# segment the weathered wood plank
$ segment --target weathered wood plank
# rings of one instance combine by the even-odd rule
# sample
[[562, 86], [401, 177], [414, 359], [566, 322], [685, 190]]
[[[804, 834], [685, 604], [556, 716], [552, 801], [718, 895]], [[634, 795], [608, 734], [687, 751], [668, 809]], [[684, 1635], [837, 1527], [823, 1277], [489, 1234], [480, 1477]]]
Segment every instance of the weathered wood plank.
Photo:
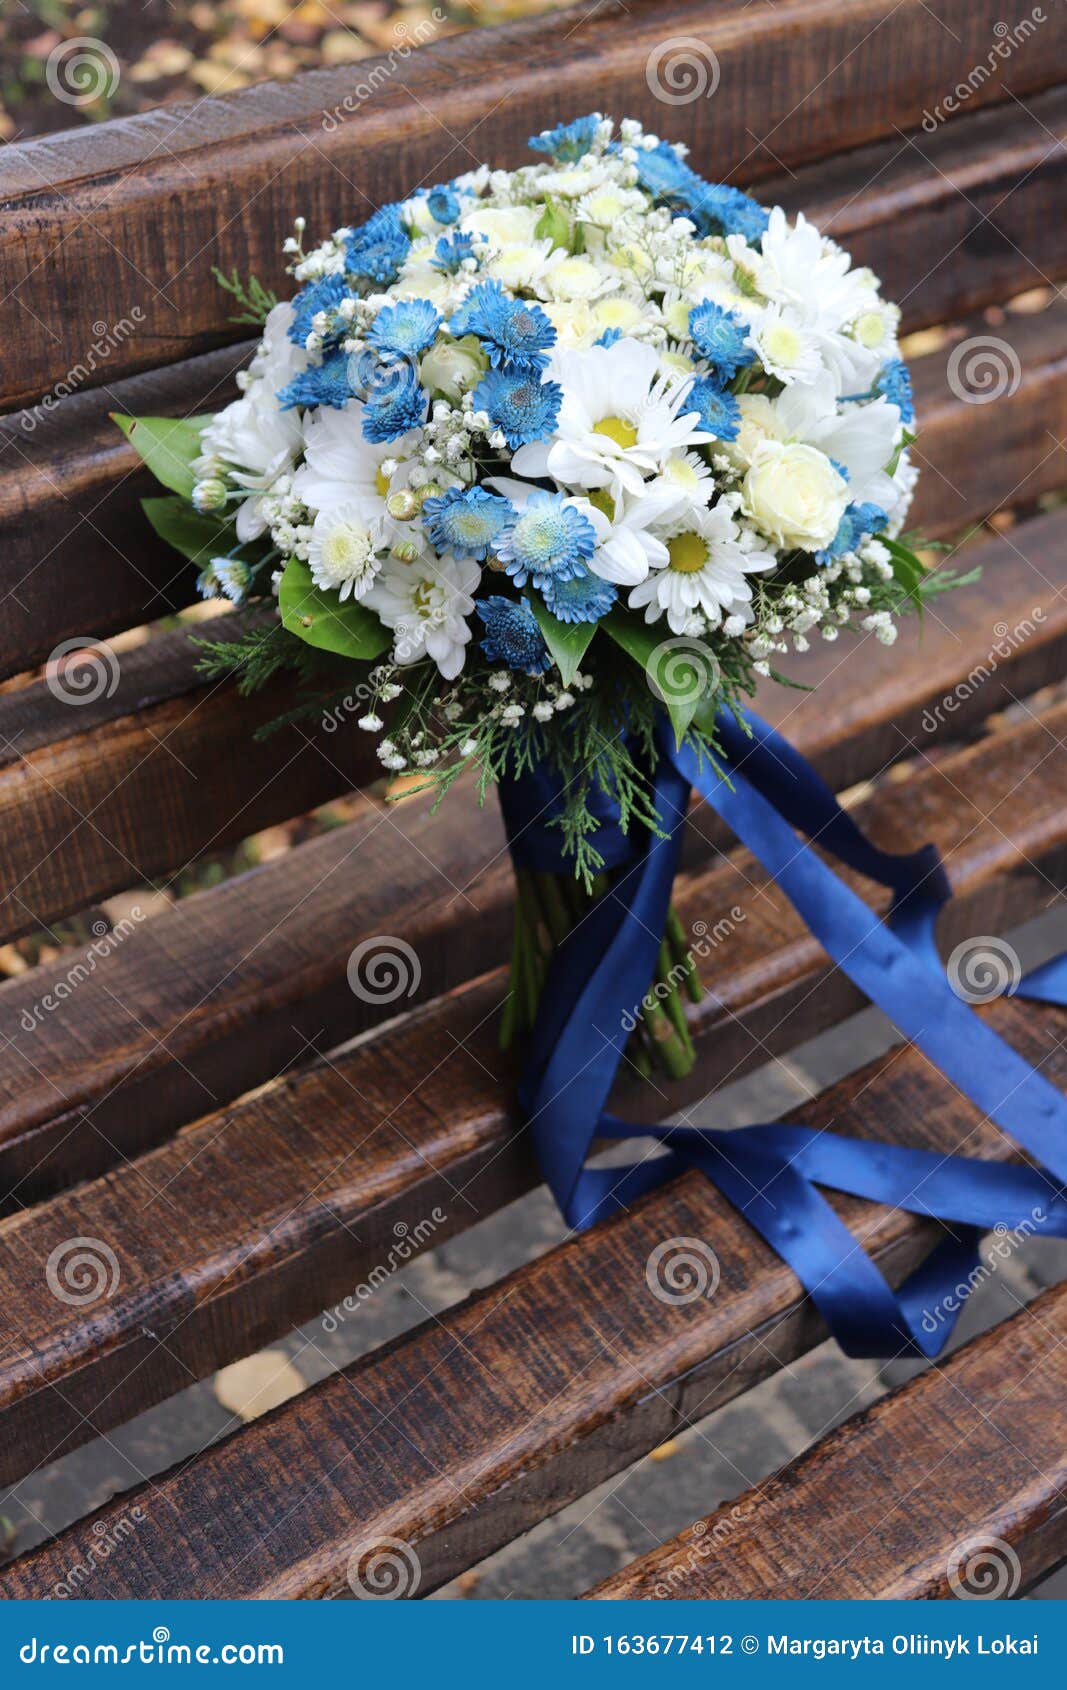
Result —
[[[0, 1479], [14, 1476], [58, 1447], [117, 1423], [220, 1364], [344, 1296], [387, 1255], [395, 1228], [413, 1235], [430, 1214], [435, 1243], [519, 1193], [532, 1177], [509, 1104], [513, 1073], [496, 1048], [493, 1013], [506, 987], [499, 972], [356, 1048], [223, 1112], [210, 1115], [171, 1144], [99, 1181], [0, 1224], [0, 1303], [10, 1327], [8, 1353], [0, 1368]], [[969, 933], [976, 908], [994, 931], [1053, 902], [1067, 859], [1067, 820], [1060, 797], [1067, 779], [1066, 707], [917, 772], [906, 787], [891, 787], [865, 804], [860, 818], [890, 847], [927, 837], [943, 846], [959, 897], [944, 925], [946, 943]], [[743, 854], [678, 884], [676, 903], [701, 952], [710, 998], [691, 1014], [702, 1062], [686, 1083], [646, 1088], [636, 1103], [651, 1119], [661, 1117], [837, 1020], [863, 1001], [827, 960], [786, 900], [751, 859]], [[93, 1311], [41, 1295], [41, 1273], [65, 1239], [90, 1238], [115, 1255], [120, 1283]], [[416, 914], [407, 937], [445, 942], [430, 918]]]
[[5, 613], [0, 626], [0, 676], [30, 669], [65, 638], [97, 638], [160, 618], [195, 598], [195, 572], [174, 550], [157, 539], [140, 509], [141, 498], [161, 491], [110, 417], [111, 412], [135, 415], [194, 415], [220, 408], [234, 396], [233, 372], [246, 360], [249, 349], [244, 344], [66, 397], [47, 411], [25, 410], [0, 420], [0, 525], [5, 539], [0, 565], [0, 587]]
[[849, 1420], [787, 1469], [589, 1591], [592, 1599], [865, 1599], [939, 1600], [959, 1595], [1012, 1596], [1067, 1555], [1067, 1286], [1049, 1290], [1013, 1318], [971, 1342], [944, 1364]]
[[[346, 1570], [356, 1549], [386, 1537], [403, 1541], [421, 1562], [421, 1589], [427, 1592], [638, 1457], [683, 1424], [698, 1420], [818, 1341], [824, 1332], [794, 1278], [704, 1180], [686, 1175], [611, 1222], [557, 1248], [386, 1349], [349, 1368], [150, 1486], [136, 1537], [99, 1569], [99, 1594], [114, 1598], [328, 1597], [347, 1594]], [[965, 1142], [969, 1154], [1004, 1155], [1007, 1142], [911, 1051], [871, 1064], [795, 1115], [813, 1125], [947, 1150]], [[0, 1591], [11, 1599], [45, 1596], [132, 1502], [125, 1496], [0, 1573]], [[716, 1253], [722, 1275], [715, 1296], [671, 1305], [654, 1296], [645, 1277], [649, 1256], [665, 1239], [700, 1238]], [[840, 1210], [886, 1270], [895, 1276], [919, 1259], [935, 1229], [900, 1212], [847, 1201]], [[1064, 1013], [1000, 1002], [983, 1013], [1057, 1084], [1067, 1079]], [[167, 1229], [161, 1214], [156, 1231], [119, 1264], [137, 1282], [142, 1256]], [[424, 1087], [418, 1109], [440, 1108], [438, 1088]], [[8, 1249], [12, 1270], [26, 1275], [25, 1253]]]
[[[90, 383], [191, 355], [236, 336], [210, 265], [281, 281], [281, 241], [297, 206], [316, 230], [358, 220], [372, 206], [487, 159], [504, 166], [521, 161], [530, 132], [589, 108], [640, 116], [652, 129], [685, 137], [699, 165], [721, 177], [753, 182], [807, 160], [920, 125], [924, 113], [979, 65], [968, 110], [1046, 89], [1067, 75], [1064, 32], [1033, 27], [1006, 61], [998, 55], [996, 0], [942, 0], [936, 15], [922, 0], [783, 0], [769, 8], [724, 0], [710, 12], [702, 0], [612, 0], [426, 46], [402, 63], [370, 61], [106, 124], [88, 134], [60, 135], [4, 148], [0, 185], [8, 209], [0, 278], [19, 315], [21, 346], [0, 387], [0, 405], [33, 402], [83, 360], [104, 301], [117, 320], [137, 306], [143, 319]], [[703, 92], [679, 106], [656, 96], [657, 85], [674, 95], [667, 68], [685, 37], [699, 41]], [[54, 302], [47, 330], [34, 310], [44, 279]]]
[[[110, 1166], [119, 1146], [127, 1155], [164, 1138], [181, 1123], [271, 1078], [303, 1052], [310, 1037], [323, 1049], [369, 1024], [372, 1008], [353, 999], [346, 978], [348, 955], [359, 939], [401, 933], [419, 954], [422, 994], [435, 994], [500, 961], [511, 893], [496, 804], [474, 814], [469, 797], [457, 791], [431, 823], [424, 800], [365, 817], [273, 863], [135, 926], [68, 999], [66, 983], [79, 958], [68, 956], [0, 987], [0, 1025], [9, 1041], [0, 1086], [0, 1184], [24, 1202]], [[921, 633], [914, 625], [890, 651], [871, 640], [814, 651], [801, 667], [815, 690], [804, 694], [771, 686], [759, 705], [839, 789], [901, 757], [972, 730], [983, 714], [1063, 673], [1067, 651], [1067, 603], [1051, 588], [1067, 536], [1067, 518], [1052, 515], [975, 549], [986, 569], [981, 583], [943, 604]], [[700, 871], [723, 834], [705, 813], [695, 812], [685, 850], [688, 868]], [[448, 942], [449, 929], [474, 905], [478, 912], [469, 943], [459, 950]], [[200, 789], [190, 784], [188, 801], [195, 816]], [[170, 742], [184, 761], [181, 733]]]

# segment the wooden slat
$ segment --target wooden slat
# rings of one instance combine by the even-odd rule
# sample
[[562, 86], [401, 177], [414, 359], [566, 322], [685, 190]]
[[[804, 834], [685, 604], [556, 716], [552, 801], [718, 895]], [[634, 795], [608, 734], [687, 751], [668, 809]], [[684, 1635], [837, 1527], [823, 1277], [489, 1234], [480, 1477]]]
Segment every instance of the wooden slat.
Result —
[[845, 1423], [789, 1468], [595, 1587], [590, 1598], [652, 1600], [871, 1599], [938, 1600], [960, 1595], [1013, 1595], [1067, 1556], [1067, 1285], [1048, 1291], [1004, 1324], [974, 1340], [945, 1363]]
[[972, 520], [1060, 489], [1067, 479], [1067, 305], [1063, 300], [1035, 315], [1013, 315], [993, 328], [979, 321], [968, 326], [965, 339], [974, 345], [967, 357], [986, 358], [984, 371], [976, 370], [976, 379], [1003, 382], [1002, 396], [985, 403], [961, 402], [952, 385], [951, 347], [918, 361], [914, 368], [917, 413], [922, 420], [920, 439], [913, 450], [921, 475], [908, 526], [928, 535], [957, 534]]
[[[185, 1382], [311, 1315], [342, 1296], [380, 1261], [398, 1222], [412, 1230], [438, 1207], [444, 1212], [431, 1233], [436, 1243], [524, 1189], [532, 1174], [508, 1104], [513, 1074], [496, 1049], [493, 1014], [506, 988], [500, 971], [353, 1050], [195, 1125], [171, 1144], [99, 1181], [0, 1225], [0, 1301], [9, 1329], [9, 1359], [0, 1369], [0, 1481], [53, 1451], [127, 1418]], [[928, 836], [944, 847], [959, 897], [945, 923], [946, 944], [970, 932], [976, 912], [993, 932], [1048, 905], [1067, 864], [1067, 821], [1060, 797], [1067, 781], [1066, 707], [916, 773], [909, 785], [884, 792], [865, 806], [860, 818], [889, 846]], [[675, 902], [691, 931], [707, 932], [709, 911], [725, 924], [701, 964], [712, 996], [691, 1017], [703, 1060], [678, 1087], [649, 1086], [635, 1103], [656, 1119], [813, 1034], [859, 1006], [863, 999], [825, 959], [786, 900], [749, 857], [680, 881]], [[118, 1257], [122, 1281], [114, 1296], [91, 1312], [41, 1295], [41, 1267], [64, 1239], [100, 1239]]]
[[[273, 863], [139, 925], [68, 998], [70, 955], [0, 987], [0, 1023], [8, 1037], [0, 1083], [0, 1188], [26, 1202], [71, 1181], [100, 1173], [115, 1160], [161, 1140], [183, 1122], [272, 1077], [303, 1051], [309, 1037], [323, 1049], [365, 1026], [369, 1008], [353, 999], [346, 978], [347, 957], [359, 938], [402, 933], [420, 956], [422, 994], [437, 993], [500, 961], [511, 891], [496, 803], [474, 816], [468, 796], [456, 791], [432, 822], [422, 799], [382, 816], [375, 811]], [[971, 730], [983, 714], [1063, 673], [1067, 663], [1067, 603], [1048, 587], [1067, 540], [1067, 517], [1051, 516], [974, 550], [986, 567], [982, 582], [942, 604], [919, 638], [914, 625], [890, 651], [872, 641], [824, 648], [804, 663], [811, 694], [771, 687], [759, 705], [840, 789], [913, 750]], [[706, 869], [709, 850], [724, 837], [706, 814], [694, 818], [685, 849], [690, 870]], [[463, 951], [447, 943], [448, 928], [477, 908]], [[998, 627], [1011, 636], [992, 652]]]
[[884, 142], [815, 164], [759, 187], [760, 198], [806, 215], [880, 277], [884, 295], [902, 306], [904, 332], [955, 318], [1035, 287], [1057, 282], [1065, 273], [1067, 254], [1058, 235], [1058, 211], [1067, 190], [1067, 92], [1058, 88], [1015, 106], [955, 119], [929, 132], [920, 127]]
[[[0, 696], [0, 933], [9, 938], [77, 910], [117, 890], [165, 876], [195, 858], [317, 805], [379, 773], [368, 737], [353, 731], [329, 734], [316, 723], [284, 730], [263, 742], [253, 734], [295, 703], [290, 685], [273, 686], [251, 698], [240, 698], [230, 683], [205, 683], [195, 672], [202, 655], [186, 632], [176, 631], [119, 656], [108, 650], [89, 689], [72, 701], [61, 685], [43, 680]], [[227, 621], [217, 624], [225, 638], [239, 624]]]
[[[218, 407], [230, 397], [232, 369], [249, 355], [246, 343], [68, 398], [42, 417], [30, 410], [0, 420], [0, 518], [6, 542], [0, 561], [0, 591], [7, 613], [0, 628], [0, 675], [27, 668], [67, 637], [101, 637], [189, 602], [195, 594], [194, 572], [151, 534], [138, 503], [155, 485], [107, 414], [195, 414]], [[902, 138], [804, 170], [780, 184], [784, 203], [807, 212], [888, 280], [887, 292], [901, 294], [908, 326], [930, 322], [1054, 278], [1066, 262], [1057, 235], [1065, 153], [1048, 138], [1067, 128], [1067, 95], [1058, 89], [1034, 102], [1034, 112], [982, 114], [966, 122], [910, 144]], [[1037, 463], [1039, 488], [1063, 483], [1063, 463], [1051, 437], [1061, 426], [1063, 318], [1051, 318], [1039, 330], [1012, 317], [997, 334], [1009, 340], [1022, 333], [1027, 365], [1023, 389], [987, 409], [960, 403], [945, 385], [946, 350], [917, 361], [916, 377], [922, 399], [919, 452], [929, 464], [920, 508], [934, 525], [947, 530], [989, 508], [982, 477], [971, 470], [967, 494], [960, 498], [958, 465], [996, 458], [999, 494], [1032, 491], [1025, 478]], [[991, 131], [1006, 131], [1000, 151], [991, 150]], [[898, 238], [902, 219], [914, 233], [908, 244]], [[915, 144], [930, 152], [936, 171], [919, 158]], [[923, 253], [923, 273], [915, 271], [914, 251]]]
[[[387, 1536], [410, 1544], [422, 1563], [422, 1591], [429, 1591], [644, 1453], [684, 1423], [701, 1418], [818, 1341], [823, 1330], [793, 1277], [702, 1178], [690, 1174], [636, 1205], [627, 1214], [561, 1246], [395, 1344], [338, 1374], [139, 1493], [123, 1497], [0, 1574], [0, 1591], [12, 1599], [44, 1596], [141, 1494], [148, 1497], [135, 1539], [97, 1573], [109, 1598], [323, 1597], [346, 1594], [346, 1566], [356, 1546]], [[900, 1143], [1002, 1156], [1007, 1144], [912, 1051], [874, 1062], [795, 1114], [797, 1119], [861, 1136], [872, 1131]], [[650, 1254], [664, 1239], [706, 1239], [718, 1256], [722, 1277], [715, 1297], [672, 1306], [651, 1295], [644, 1272]], [[900, 1212], [841, 1200], [839, 1210], [886, 1270], [896, 1276], [918, 1259], [935, 1229]], [[1056, 1083], [1067, 1080], [1067, 1014], [1000, 1002], [984, 1014]], [[138, 1221], [119, 1267], [133, 1278], [167, 1224], [163, 1210], [150, 1237]], [[418, 1109], [441, 1108], [441, 1088], [423, 1085]], [[27, 1277], [26, 1253], [11, 1250], [9, 1271]], [[190, 1286], [188, 1326], [200, 1309]]]
[[[1064, 32], [1040, 27], [1005, 60], [996, 55], [997, 0], [941, 0], [936, 13], [921, 0], [784, 0], [769, 8], [724, 0], [710, 12], [702, 0], [614, 0], [427, 46], [371, 83], [375, 63], [309, 73], [286, 85], [258, 88], [4, 149], [0, 187], [8, 212], [0, 269], [3, 292], [12, 294], [20, 325], [20, 357], [8, 363], [0, 405], [34, 401], [83, 359], [103, 306], [118, 320], [138, 305], [144, 320], [91, 382], [188, 356], [236, 336], [210, 272], [212, 263], [281, 280], [281, 241], [297, 206], [316, 230], [359, 219], [369, 207], [486, 160], [507, 166], [524, 160], [526, 136], [546, 124], [592, 108], [643, 117], [650, 128], [684, 136], [701, 166], [750, 183], [804, 161], [913, 127], [975, 65], [989, 68], [968, 103], [971, 110], [1050, 87], [1067, 75]], [[655, 97], [655, 82], [678, 37], [696, 37], [715, 52], [719, 75], [714, 94], [677, 106]], [[39, 309], [43, 284], [55, 305], [45, 326]], [[363, 80], [375, 89], [370, 98], [358, 95]]]
[[0, 581], [4, 613], [0, 623], [0, 676], [31, 668], [65, 638], [98, 638], [161, 617], [195, 598], [195, 572], [177, 553], [156, 538], [141, 511], [140, 499], [161, 491], [108, 414], [191, 415], [219, 409], [234, 396], [233, 372], [249, 355], [245, 344], [67, 397], [49, 411], [22, 411], [0, 421], [0, 526], [4, 537]]

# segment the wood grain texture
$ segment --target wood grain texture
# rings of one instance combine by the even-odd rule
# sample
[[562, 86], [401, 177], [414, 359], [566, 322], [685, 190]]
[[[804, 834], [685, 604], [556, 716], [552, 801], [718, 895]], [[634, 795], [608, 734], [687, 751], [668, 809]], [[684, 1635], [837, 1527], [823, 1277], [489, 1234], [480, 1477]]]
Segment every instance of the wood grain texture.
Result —
[[219, 409], [235, 395], [233, 372], [246, 361], [250, 348], [243, 344], [66, 397], [47, 411], [24, 410], [0, 420], [0, 526], [5, 540], [0, 559], [0, 592], [5, 610], [0, 626], [0, 676], [31, 668], [68, 637], [97, 638], [158, 618], [187, 604], [196, 596], [194, 568], [155, 536], [140, 508], [141, 498], [162, 492], [108, 414], [179, 416]]
[[[0, 697], [0, 931], [7, 938], [47, 924], [125, 887], [161, 882], [190, 861], [334, 797], [379, 773], [368, 735], [329, 733], [316, 724], [294, 726], [259, 742], [253, 735], [296, 701], [287, 682], [242, 699], [230, 683], [204, 683], [195, 670], [201, 657], [188, 634], [178, 630], [120, 656], [116, 670], [101, 664], [99, 698], [88, 693], [74, 702], [42, 680]], [[223, 637], [233, 630], [219, 622]]]
[[[346, 1567], [356, 1546], [392, 1536], [417, 1551], [426, 1593], [816, 1343], [824, 1332], [792, 1275], [703, 1179], [686, 1175], [610, 1222], [553, 1250], [389, 1347], [348, 1368], [164, 1478], [121, 1498], [0, 1573], [0, 1592], [10, 1598], [43, 1597], [83, 1558], [88, 1545], [136, 1502], [146, 1514], [133, 1539], [98, 1570], [94, 1593], [101, 1598], [329, 1597], [347, 1594]], [[860, 1136], [873, 1132], [900, 1143], [1003, 1156], [1008, 1143], [913, 1052], [893, 1053], [829, 1090], [793, 1118]], [[720, 1259], [721, 1280], [714, 1298], [669, 1306], [651, 1294], [644, 1273], [649, 1255], [663, 1240], [681, 1236], [707, 1239]], [[841, 1200], [841, 1213], [888, 1272], [897, 1276], [920, 1257], [936, 1229], [898, 1211]], [[983, 1014], [1031, 1060], [1041, 1060], [1054, 1084], [1067, 1081], [1067, 1013], [1001, 1002]], [[167, 1221], [159, 1215], [151, 1237], [135, 1222], [136, 1250], [124, 1264], [136, 1282], [139, 1258], [165, 1239]], [[6, 1271], [29, 1276], [25, 1252], [8, 1249]], [[429, 1089], [418, 1100], [422, 1110], [441, 1106]]]
[[[347, 957], [358, 940], [400, 932], [420, 956], [422, 995], [439, 992], [502, 960], [511, 886], [495, 802], [475, 813], [466, 794], [456, 791], [432, 823], [422, 799], [383, 814], [372, 807], [355, 823], [139, 925], [66, 997], [70, 955], [0, 987], [0, 1027], [8, 1041], [0, 1088], [0, 1198], [26, 1203], [165, 1138], [182, 1123], [275, 1076], [314, 1040], [320, 1050], [369, 1024], [372, 1008], [355, 1000], [347, 984]], [[901, 758], [972, 730], [981, 715], [1061, 674], [1067, 664], [1067, 602], [1050, 588], [1067, 540], [1067, 518], [1052, 515], [975, 549], [986, 570], [980, 584], [951, 598], [921, 631], [914, 622], [891, 650], [866, 641], [825, 647], [799, 666], [815, 690], [806, 694], [771, 686], [758, 705], [839, 789]], [[683, 855], [689, 872], [700, 872], [727, 837], [706, 810], [693, 812]], [[464, 919], [471, 939], [461, 951], [449, 943], [449, 931]], [[713, 927], [723, 909], [713, 901], [702, 913]], [[167, 668], [161, 662], [150, 675], [163, 688]], [[199, 790], [190, 783], [188, 799], [194, 819]], [[728, 1040], [741, 1033], [740, 1023], [719, 1035]], [[738, 1058], [755, 1048], [746, 1036]]]
[[[116, 319], [139, 307], [144, 321], [90, 382], [190, 356], [238, 335], [227, 321], [230, 306], [211, 278], [211, 264], [281, 282], [281, 241], [297, 205], [316, 231], [359, 220], [374, 206], [483, 161], [510, 166], [524, 160], [526, 136], [545, 125], [591, 108], [642, 117], [651, 129], [687, 139], [697, 165], [715, 175], [752, 183], [805, 161], [911, 128], [977, 63], [987, 64], [999, 14], [995, 0], [941, 0], [937, 15], [920, 0], [786, 0], [767, 8], [726, 0], [709, 10], [703, 0], [612, 0], [606, 3], [425, 46], [383, 77], [369, 61], [101, 125], [89, 135], [49, 137], [4, 149], [0, 178], [7, 214], [0, 280], [19, 310], [20, 358], [8, 362], [0, 403], [11, 407], [37, 399], [83, 359], [104, 300]], [[976, 87], [969, 110], [1044, 90], [1067, 76], [1064, 32], [1045, 29], [1023, 43]], [[674, 109], [655, 96], [654, 87], [677, 37], [695, 37], [715, 54], [716, 92]], [[40, 305], [42, 285], [54, 307], [47, 331], [28, 308]]]
[[[0, 1372], [0, 1483], [65, 1447], [128, 1418], [179, 1387], [341, 1299], [385, 1257], [400, 1225], [410, 1234], [439, 1210], [429, 1234], [435, 1244], [525, 1190], [533, 1173], [509, 1106], [514, 1074], [495, 1047], [494, 1011], [506, 987], [502, 972], [434, 1003], [364, 1044], [197, 1123], [170, 1144], [98, 1181], [0, 1224], [0, 1296], [10, 1339]], [[976, 906], [985, 930], [996, 931], [1053, 903], [1067, 866], [1066, 707], [917, 772], [908, 784], [878, 793], [859, 812], [876, 839], [892, 848], [930, 837], [944, 849], [959, 897], [944, 925], [947, 944], [970, 933]], [[639, 1118], [661, 1118], [861, 1006], [862, 997], [827, 961], [792, 908], [749, 856], [679, 881], [675, 901], [700, 950], [709, 997], [690, 1017], [702, 1060], [683, 1085], [630, 1087], [626, 1108]], [[41, 1294], [41, 1275], [54, 1249], [74, 1236], [101, 1240], [116, 1253], [122, 1277], [115, 1294], [90, 1311]], [[426, 916], [405, 932], [441, 944], [446, 938]], [[63, 1128], [89, 1138], [96, 1126], [91, 1113]]]
[[[1067, 463], [1067, 302], [1061, 300], [1036, 315], [1012, 315], [992, 328], [980, 321], [967, 325], [964, 345], [971, 343], [967, 356], [987, 360], [979, 372], [979, 400], [962, 403], [954, 387], [952, 354], [961, 343], [917, 362], [914, 369], [917, 414], [922, 418], [921, 436], [912, 452], [921, 477], [907, 524], [925, 535], [959, 534], [970, 522], [1006, 507], [1022, 506], [1065, 485]], [[1062, 566], [1055, 579], [1064, 580]]]
[[1008, 1321], [977, 1338], [944, 1363], [842, 1425], [787, 1469], [595, 1587], [588, 1596], [599, 1600], [950, 1599], [960, 1593], [1011, 1596], [1046, 1572], [1067, 1553], [1067, 1286], [1049, 1290]]
[[942, 124], [931, 133], [921, 128], [807, 167], [759, 187], [764, 203], [782, 203], [791, 213], [802, 212], [881, 278], [883, 295], [901, 305], [903, 332], [943, 322], [1062, 278], [1067, 259], [1056, 210], [1067, 189], [1067, 164], [1062, 143], [1067, 135], [1067, 93], [1061, 88], [1027, 99], [1025, 105], [979, 113]]

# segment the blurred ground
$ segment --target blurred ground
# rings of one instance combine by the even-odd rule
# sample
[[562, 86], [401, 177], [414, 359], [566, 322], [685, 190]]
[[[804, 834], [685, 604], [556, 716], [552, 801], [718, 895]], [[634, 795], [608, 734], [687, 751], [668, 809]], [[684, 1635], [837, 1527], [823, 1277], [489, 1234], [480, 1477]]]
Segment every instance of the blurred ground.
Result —
[[417, 46], [457, 30], [555, 10], [569, 0], [142, 0], [99, 0], [87, 5], [73, 0], [0, 0], [0, 140], [18, 139], [149, 109], [161, 104], [242, 88], [267, 79], [285, 80], [301, 69], [351, 62], [395, 48]]

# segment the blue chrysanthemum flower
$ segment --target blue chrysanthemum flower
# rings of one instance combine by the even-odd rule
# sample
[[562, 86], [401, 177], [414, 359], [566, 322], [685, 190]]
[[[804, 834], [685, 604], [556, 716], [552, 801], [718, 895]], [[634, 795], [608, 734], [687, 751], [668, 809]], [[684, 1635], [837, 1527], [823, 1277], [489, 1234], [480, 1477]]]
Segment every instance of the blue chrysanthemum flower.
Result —
[[473, 395], [474, 410], [485, 410], [494, 425], [502, 431], [509, 448], [515, 450], [522, 445], [549, 438], [554, 430], [562, 399], [562, 389], [554, 381], [542, 381], [538, 371], [525, 372], [491, 368], [483, 378]]
[[689, 314], [689, 330], [697, 351], [712, 365], [715, 377], [722, 383], [731, 381], [739, 368], [754, 363], [756, 351], [746, 343], [748, 325], [735, 314], [708, 300], [694, 307]]
[[530, 138], [528, 144], [532, 150], [552, 156], [558, 163], [569, 163], [581, 159], [590, 149], [594, 142], [601, 119], [599, 115], [594, 113], [544, 131]]
[[432, 268], [446, 274], [457, 274], [466, 259], [473, 258], [477, 260], [479, 255], [476, 249], [476, 244], [484, 244], [484, 238], [463, 232], [458, 232], [451, 236], [440, 236], [436, 244], [434, 254], [430, 262]]
[[383, 307], [367, 337], [367, 343], [381, 352], [394, 354], [401, 357], [415, 356], [432, 344], [442, 319], [435, 307], [427, 300], [417, 299]]
[[401, 217], [399, 205], [391, 204], [383, 207], [350, 236], [346, 250], [346, 269], [354, 275], [387, 285], [395, 280], [410, 248], [410, 239]]
[[514, 516], [498, 536], [496, 550], [508, 573], [521, 588], [530, 578], [540, 591], [553, 579], [566, 580], [584, 572], [584, 561], [591, 557], [596, 545], [596, 532], [588, 518], [565, 500], [565, 495], [538, 489], [531, 494], [525, 507]]
[[279, 391], [277, 397], [282, 409], [297, 407], [310, 408], [325, 406], [339, 409], [344, 407], [352, 396], [352, 389], [349, 378], [349, 356], [338, 348], [326, 354], [321, 365], [309, 368], [297, 376]]
[[[321, 311], [335, 311], [349, 291], [343, 276], [338, 273], [321, 278], [305, 287], [292, 300], [295, 314], [287, 335], [297, 346], [304, 347], [308, 336], [312, 329], [312, 319]], [[338, 336], [342, 331], [340, 327], [336, 331]]]
[[460, 214], [460, 201], [450, 185], [440, 185], [430, 190], [427, 197], [427, 204], [431, 214], [438, 223], [448, 225], [455, 223]]
[[886, 527], [888, 520], [887, 514], [882, 508], [871, 502], [849, 504], [843, 515], [836, 534], [830, 546], [815, 553], [818, 565], [824, 565], [856, 549], [866, 535], [879, 533]]
[[612, 327], [605, 330], [597, 339], [594, 343], [595, 346], [602, 347], [609, 347], [613, 345], [622, 338], [622, 331], [617, 327]]
[[668, 142], [662, 140], [654, 149], [638, 149], [635, 161], [640, 186], [656, 199], [674, 199], [687, 193], [700, 180]]
[[491, 279], [476, 286], [453, 316], [451, 325], [453, 333], [473, 333], [481, 340], [493, 365], [522, 370], [541, 370], [547, 362], [546, 350], [556, 343], [556, 331], [549, 318], [538, 304], [510, 297], [497, 280]]
[[909, 369], [902, 360], [896, 359], [887, 363], [880, 372], [874, 383], [874, 393], [882, 395], [899, 408], [902, 422], [908, 425], [915, 420], [915, 412], [912, 385]]
[[697, 225], [701, 235], [720, 234], [741, 234], [751, 245], [760, 242], [769, 224], [769, 212], [755, 200], [736, 187], [726, 184], [710, 184], [697, 177], [698, 184], [684, 209]]
[[453, 488], [440, 496], [427, 499], [423, 506], [423, 515], [427, 534], [438, 552], [451, 551], [458, 557], [469, 557], [483, 562], [504, 524], [515, 514], [509, 500], [476, 486], [467, 489]]
[[380, 444], [397, 439], [410, 430], [421, 425], [426, 420], [428, 395], [420, 385], [411, 366], [403, 361], [393, 364], [379, 364], [366, 384], [366, 400], [362, 421], [362, 435], [368, 442]]
[[694, 383], [684, 401], [683, 410], [687, 412], [695, 411], [699, 414], [701, 426], [718, 440], [731, 441], [737, 439], [741, 422], [741, 411], [736, 399], [732, 394], [722, 389], [709, 377], [702, 377]]
[[551, 658], [540, 629], [526, 601], [509, 599], [498, 595], [476, 601], [475, 608], [486, 629], [486, 637], [480, 642], [482, 651], [492, 662], [502, 662], [512, 669], [535, 675], [543, 674], [551, 665]]
[[583, 567], [582, 572], [564, 580], [554, 575], [547, 582], [543, 589], [544, 599], [549, 610], [560, 620], [567, 623], [586, 623], [599, 621], [613, 606], [617, 597], [617, 588]]
[[830, 457], [829, 460], [832, 466], [844, 482], [848, 483], [851, 479], [849, 470], [843, 463]]

